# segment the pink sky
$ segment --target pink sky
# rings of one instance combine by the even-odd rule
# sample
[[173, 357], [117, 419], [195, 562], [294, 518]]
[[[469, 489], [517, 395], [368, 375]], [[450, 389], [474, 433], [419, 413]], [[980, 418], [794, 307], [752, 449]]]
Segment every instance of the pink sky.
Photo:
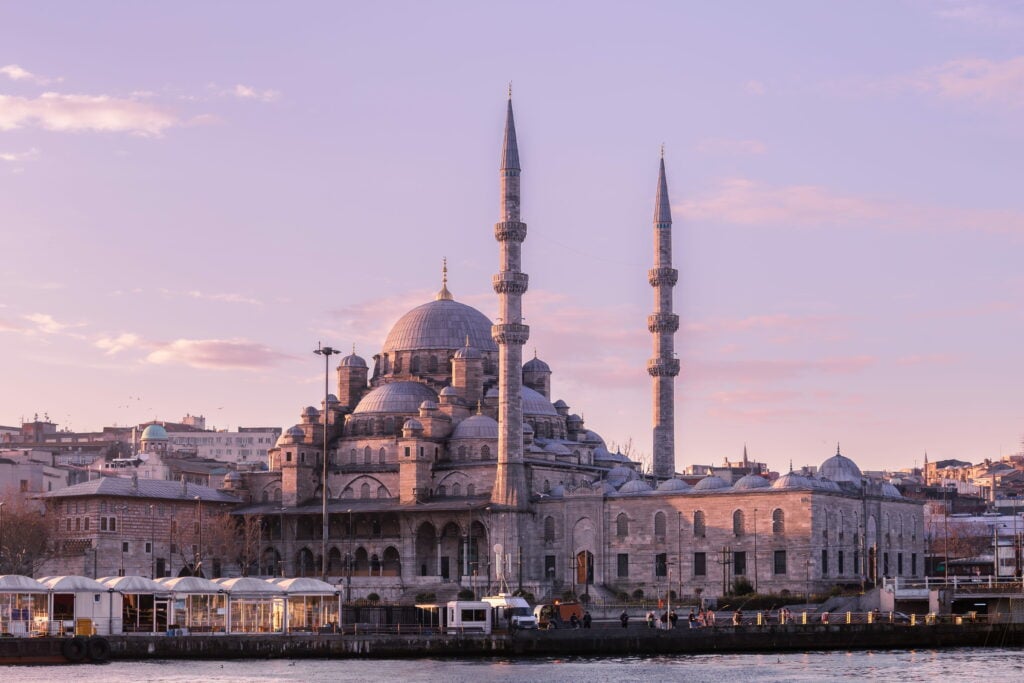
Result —
[[513, 80], [523, 173], [524, 269], [532, 279], [523, 307], [538, 354], [554, 368], [553, 391], [611, 443], [632, 439], [643, 454], [650, 453], [649, 312], [653, 205], [659, 145], [664, 142], [675, 223], [676, 310], [680, 315], [677, 423], [678, 467], [750, 454], [778, 468], [823, 461], [838, 443], [865, 468], [908, 467], [923, 459], [999, 457], [1020, 450], [1024, 207], [1021, 161], [1024, 156], [1024, 6], [1021, 2], [517, 3], [434, 2], [267, 4], [8, 3], [0, 7], [0, 331], [0, 425], [42, 413], [77, 431], [203, 413], [215, 427], [288, 426], [321, 397], [323, 364], [311, 351], [319, 341], [372, 357], [397, 316], [434, 295], [447, 256], [453, 295], [493, 317], [499, 151], [506, 83]]

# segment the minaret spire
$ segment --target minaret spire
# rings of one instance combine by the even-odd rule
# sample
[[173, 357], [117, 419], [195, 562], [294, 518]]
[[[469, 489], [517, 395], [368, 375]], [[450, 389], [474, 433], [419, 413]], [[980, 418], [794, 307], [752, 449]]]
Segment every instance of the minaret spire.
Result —
[[510, 91], [508, 102], [500, 172], [500, 220], [495, 226], [495, 237], [500, 246], [500, 271], [493, 278], [493, 286], [499, 300], [499, 317], [492, 329], [492, 337], [499, 347], [498, 370], [498, 417], [499, 429], [496, 477], [492, 493], [492, 502], [513, 509], [524, 509], [528, 501], [524, 460], [522, 398], [522, 348], [529, 337], [529, 329], [522, 321], [522, 296], [528, 288], [528, 276], [521, 272], [521, 246], [526, 237], [527, 227], [520, 219], [520, 164]]
[[447, 260], [445, 256], [443, 259], [442, 280], [442, 287], [434, 299], [439, 300], [453, 300], [453, 297], [447, 287], [447, 275], [448, 271], [447, 266]]
[[664, 147], [662, 146], [655, 200], [654, 223], [654, 267], [648, 273], [649, 282], [654, 289], [655, 313], [648, 317], [648, 328], [653, 337], [653, 356], [648, 362], [648, 371], [653, 379], [653, 470], [656, 478], [672, 478], [675, 473], [674, 414], [674, 379], [681, 370], [674, 349], [674, 335], [679, 325], [679, 316], [673, 313], [673, 289], [678, 279], [678, 271], [672, 267], [672, 245], [671, 234], [672, 222], [664, 159]]

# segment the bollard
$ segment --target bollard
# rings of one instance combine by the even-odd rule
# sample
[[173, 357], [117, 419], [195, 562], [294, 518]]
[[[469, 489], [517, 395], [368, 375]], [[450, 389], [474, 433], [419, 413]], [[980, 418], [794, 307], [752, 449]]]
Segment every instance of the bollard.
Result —
[[847, 611], [846, 616], [846, 624], [851, 624], [852, 622], [852, 613], [851, 611]]
[[807, 613], [805, 610], [802, 614], [802, 624], [805, 625], [807, 624]]
[[867, 614], [867, 623], [869, 624], [873, 624], [874, 622], [874, 615], [873, 611], [868, 611]]
[[757, 614], [756, 622], [757, 626], [763, 626], [763, 613], [759, 611]]
[[911, 613], [910, 618], [910, 625], [915, 627], [916, 623], [916, 614]]

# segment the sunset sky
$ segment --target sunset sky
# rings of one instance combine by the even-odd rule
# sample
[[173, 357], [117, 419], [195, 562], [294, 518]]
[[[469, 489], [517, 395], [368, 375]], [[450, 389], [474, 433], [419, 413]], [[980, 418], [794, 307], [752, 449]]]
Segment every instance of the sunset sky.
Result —
[[498, 166], [507, 84], [512, 81], [523, 173], [524, 269], [531, 277], [523, 308], [532, 336], [525, 350], [553, 366], [552, 390], [611, 444], [633, 440], [638, 455], [651, 452], [651, 345], [645, 318], [655, 307], [645, 271], [652, 266], [652, 218], [659, 147], [663, 142], [673, 209], [680, 376], [677, 380], [677, 467], [749, 455], [781, 470], [826, 459], [837, 446], [866, 469], [910, 467], [928, 457], [977, 461], [1018, 452], [1024, 427], [1024, 314], [1024, 3], [971, 1], [785, 2], [350, 2], [274, 3], [0, 2], [0, 425], [14, 425], [36, 413], [77, 431], [202, 413], [214, 427], [289, 426], [323, 397], [323, 360], [311, 353], [319, 341], [371, 358], [400, 314], [434, 297], [447, 256], [451, 293], [493, 318], [498, 306], [489, 281], [497, 270]]

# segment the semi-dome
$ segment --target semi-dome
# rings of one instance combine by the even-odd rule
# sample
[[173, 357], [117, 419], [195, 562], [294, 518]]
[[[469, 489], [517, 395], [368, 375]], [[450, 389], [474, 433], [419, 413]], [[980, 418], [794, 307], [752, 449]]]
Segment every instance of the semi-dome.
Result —
[[683, 480], [676, 478], [670, 478], [658, 485], [657, 491], [664, 492], [683, 492], [691, 490], [692, 487]]
[[499, 426], [497, 421], [490, 417], [485, 415], [474, 415], [463, 420], [456, 426], [451, 438], [454, 439], [497, 439], [499, 432]]
[[769, 481], [763, 477], [759, 475], [751, 473], [744, 476], [734, 483], [733, 488], [735, 490], [748, 490], [764, 488], [769, 488], [771, 485]]
[[146, 441], [164, 441], [168, 440], [167, 432], [163, 426], [156, 424], [151, 424], [144, 429], [141, 436], [141, 440]]
[[884, 497], [895, 498], [902, 498], [903, 496], [899, 491], [896, 486], [889, 482], [883, 482], [881, 486], [881, 492]]
[[409, 414], [418, 413], [419, 405], [424, 401], [438, 401], [438, 396], [434, 391], [425, 385], [418, 382], [403, 381], [384, 384], [370, 391], [361, 399], [352, 414], [381, 413], [404, 413]]
[[631, 468], [624, 466], [618, 466], [609, 470], [605, 478], [608, 483], [617, 488], [626, 482], [639, 478], [639, 475]]
[[819, 469], [819, 474], [835, 482], [845, 482], [860, 483], [862, 478], [862, 473], [858, 466], [850, 459], [840, 454], [837, 449], [837, 453], [823, 462]]
[[571, 451], [563, 444], [553, 440], [552, 442], [548, 443], [544, 450], [548, 453], [556, 455], [571, 455]]
[[544, 372], [551, 373], [550, 366], [545, 362], [536, 357], [533, 358], [523, 365], [523, 372]]
[[819, 489], [827, 491], [841, 491], [842, 489], [838, 483], [829, 479], [821, 477], [811, 478], [812, 485]]
[[398, 351], [437, 349], [458, 350], [467, 344], [476, 349], [486, 352], [497, 352], [497, 346], [491, 336], [491, 321], [482, 313], [474, 308], [450, 299], [438, 299], [414, 308], [401, 317], [390, 330], [384, 343], [383, 352], [392, 355]]
[[618, 493], [623, 494], [635, 494], [644, 493], [652, 491], [651, 486], [641, 479], [635, 479], [625, 483], [618, 489]]
[[342, 358], [339, 364], [339, 367], [349, 367], [366, 368], [368, 367], [366, 361], [362, 358], [354, 353], [353, 353]]
[[717, 475], [709, 474], [709, 475], [700, 480], [693, 488], [694, 491], [701, 491], [722, 490], [727, 489], [730, 487], [729, 483]]
[[548, 399], [538, 392], [526, 386], [522, 386], [522, 411], [524, 415], [557, 417], [558, 413]]

